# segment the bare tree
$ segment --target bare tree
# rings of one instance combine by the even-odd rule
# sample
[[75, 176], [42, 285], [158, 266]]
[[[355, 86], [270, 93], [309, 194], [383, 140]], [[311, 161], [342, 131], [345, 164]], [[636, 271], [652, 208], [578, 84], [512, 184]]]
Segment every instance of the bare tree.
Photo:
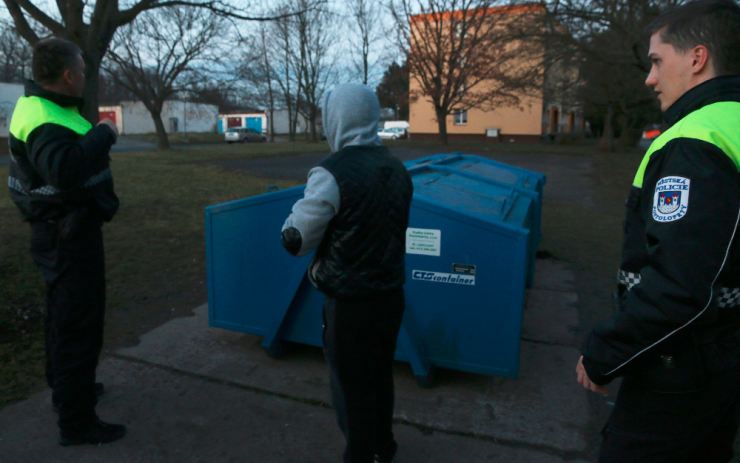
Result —
[[270, 62], [268, 50], [268, 45], [267, 32], [265, 27], [260, 27], [260, 45], [261, 55], [260, 64], [264, 73], [267, 90], [267, 105], [269, 117], [269, 131], [270, 141], [274, 143], [275, 137], [275, 126], [274, 122], [275, 106], [274, 75], [275, 73]]
[[[78, 44], [83, 51], [87, 69], [87, 78], [84, 92], [85, 102], [83, 113], [89, 120], [96, 121], [98, 117], [98, 80], [101, 64], [117, 29], [134, 21], [141, 13], [153, 9], [180, 6], [203, 8], [208, 9], [221, 16], [248, 21], [267, 21], [295, 15], [300, 11], [289, 11], [279, 16], [257, 16], [244, 13], [255, 9], [252, 1], [241, 1], [238, 8], [223, 0], [137, 0], [127, 7], [121, 8], [118, 0], [98, 0], [94, 2], [82, 0], [56, 0], [57, 14], [49, 12], [37, 6], [30, 0], [4, 0], [6, 6], [20, 35], [32, 45], [42, 38], [37, 29], [41, 29], [53, 35], [66, 38]], [[326, 0], [308, 0], [308, 7], [313, 8], [317, 5], [323, 4]]]
[[425, 98], [433, 105], [438, 126], [440, 141], [447, 145], [447, 116], [457, 111], [463, 111], [475, 107], [485, 110], [491, 110], [498, 106], [519, 104], [523, 95], [542, 92], [544, 69], [544, 46], [541, 41], [527, 38], [527, 31], [541, 27], [540, 19], [546, 12], [544, 8], [531, 5], [497, 7], [498, 3], [490, 0], [391, 0], [391, 9], [397, 27], [400, 45], [405, 50], [412, 82], [410, 98]]
[[215, 37], [220, 33], [223, 21], [210, 10], [181, 7], [174, 7], [159, 11], [153, 11], [141, 16], [136, 22], [120, 30], [114, 39], [109, 55], [111, 64], [105, 66], [109, 76], [139, 98], [151, 115], [157, 134], [159, 150], [169, 149], [169, 141], [161, 116], [165, 102], [187, 87], [190, 81], [197, 80], [192, 65], [196, 60], [204, 58]]
[[0, 23], [0, 81], [5, 82], [21, 82], [26, 78], [30, 77], [31, 69], [31, 58], [32, 54], [31, 49], [28, 44], [23, 41], [15, 30], [12, 23], [3, 19]]
[[199, 103], [210, 104], [218, 106], [220, 113], [229, 112], [238, 109], [239, 105], [236, 98], [237, 90], [232, 84], [230, 80], [218, 79], [208, 79], [195, 83], [187, 89], [192, 102]]
[[[296, 36], [292, 18], [284, 17], [269, 24], [268, 29], [272, 39], [269, 43], [271, 65], [279, 96], [276, 100], [280, 102], [288, 114], [288, 131], [290, 141], [295, 139], [298, 115], [297, 104], [299, 99], [298, 70], [299, 63], [295, 61]], [[286, 2], [277, 9], [276, 13], [287, 10], [291, 7]]]
[[270, 42], [267, 29], [263, 24], [259, 29], [257, 36], [248, 41], [248, 52], [244, 64], [238, 71], [250, 85], [250, 99], [267, 109], [270, 141], [275, 141], [275, 128], [274, 119], [277, 93], [276, 84], [276, 72], [271, 61]]
[[331, 16], [325, 8], [309, 8], [311, 0], [296, 0], [296, 9], [302, 12], [293, 17], [298, 43], [297, 50], [293, 50], [298, 79], [299, 91], [297, 108], [302, 111], [309, 123], [311, 140], [318, 141], [319, 135], [317, 128], [320, 104], [322, 98], [332, 74], [332, 64], [330, 60], [330, 49], [332, 45], [332, 40], [330, 20]]
[[383, 31], [380, 19], [381, 13], [380, 3], [372, 0], [350, 0], [348, 5], [353, 21], [350, 27], [357, 28], [356, 34], [351, 34], [351, 39], [353, 43], [352, 52], [354, 56], [354, 64], [359, 74], [361, 75], [363, 84], [368, 85], [370, 70], [375, 63], [371, 61], [373, 49], [383, 36]]
[[616, 2], [609, 0], [550, 0], [543, 2], [559, 25], [547, 39], [554, 47], [563, 47], [564, 53], [578, 57], [581, 76], [584, 82], [580, 96], [585, 103], [587, 113], [594, 126], [598, 126], [602, 134], [601, 145], [604, 150], [613, 151], [615, 144], [615, 134], [619, 133], [622, 145], [633, 144], [645, 123], [650, 122], [658, 116], [658, 109], [654, 98], [643, 83], [648, 71], [647, 46], [643, 31], [648, 22], [664, 10], [679, 4], [684, 0], [628, 0]]

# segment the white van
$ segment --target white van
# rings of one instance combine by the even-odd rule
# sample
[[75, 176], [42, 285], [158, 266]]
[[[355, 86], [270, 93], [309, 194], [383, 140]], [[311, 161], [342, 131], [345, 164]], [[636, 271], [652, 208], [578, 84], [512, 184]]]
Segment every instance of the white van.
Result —
[[399, 120], [395, 121], [385, 121], [383, 124], [383, 130], [392, 129], [403, 129], [405, 135], [400, 138], [407, 138], [409, 135], [410, 126], [408, 121]]

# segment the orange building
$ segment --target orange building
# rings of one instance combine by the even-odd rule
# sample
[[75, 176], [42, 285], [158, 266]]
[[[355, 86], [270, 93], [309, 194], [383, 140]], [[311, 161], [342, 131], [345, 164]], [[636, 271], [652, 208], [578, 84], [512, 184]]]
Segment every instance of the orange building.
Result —
[[[532, 141], [560, 137], [564, 134], [575, 135], [583, 132], [583, 114], [573, 95], [577, 84], [577, 69], [561, 65], [552, 67], [550, 71], [540, 79], [541, 85], [516, 93], [519, 100], [517, 104], [481, 104], [447, 115], [447, 133], [450, 138], [463, 137], [485, 138], [508, 141]], [[410, 89], [409, 120], [411, 137], [424, 137], [439, 136], [439, 129], [434, 107], [430, 98], [424, 94], [411, 65], [410, 70]], [[500, 15], [525, 15], [529, 18], [546, 12], [540, 6], [491, 8], [485, 14]], [[531, 57], [522, 57], [519, 63], [515, 57], [508, 65], [511, 69], [520, 66], [532, 66]], [[429, 15], [418, 15], [411, 18], [411, 28], [417, 27]], [[497, 85], [493, 82], [482, 81], [475, 90], [484, 94], [486, 86]], [[440, 17], [447, 18], [459, 12], [447, 13]], [[563, 80], [572, 80], [569, 85], [563, 85]], [[498, 20], [496, 28], [506, 23]], [[415, 45], [412, 32], [412, 50]], [[538, 61], [533, 66], [543, 66]], [[537, 21], [531, 21], [533, 28]]]

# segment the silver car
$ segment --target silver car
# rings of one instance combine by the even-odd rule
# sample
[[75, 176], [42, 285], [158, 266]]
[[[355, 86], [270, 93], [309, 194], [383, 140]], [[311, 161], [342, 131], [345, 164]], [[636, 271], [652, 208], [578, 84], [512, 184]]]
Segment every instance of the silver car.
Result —
[[259, 132], [251, 128], [237, 127], [233, 127], [226, 130], [224, 137], [225, 141], [229, 144], [239, 142], [239, 143], [252, 142], [266, 142], [266, 136]]

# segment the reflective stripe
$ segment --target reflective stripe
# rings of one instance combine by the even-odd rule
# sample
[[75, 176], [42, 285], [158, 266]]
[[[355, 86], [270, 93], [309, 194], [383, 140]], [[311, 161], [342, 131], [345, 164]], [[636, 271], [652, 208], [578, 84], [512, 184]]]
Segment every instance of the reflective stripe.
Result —
[[714, 287], [728, 260], [732, 244], [734, 241], [740, 219], [740, 209], [739, 207], [734, 229], [727, 245], [724, 257], [720, 266], [711, 283], [708, 300], [702, 310], [684, 324], [670, 332], [655, 342], [641, 350], [612, 370], [606, 373], [606, 376], [612, 375], [615, 372], [620, 369], [645, 352], [664, 341], [676, 333], [684, 329], [700, 317], [710, 306], [715, 299], [714, 291]]
[[27, 192], [23, 187], [20, 181], [17, 179], [13, 177], [9, 176], [8, 179], [8, 185], [9, 189], [16, 191], [23, 194], [27, 194]]
[[720, 288], [718, 291], [717, 301], [718, 307], [725, 309], [725, 308], [740, 307], [740, 288]]
[[[51, 185], [45, 185], [34, 189], [30, 191], [24, 188], [20, 180], [14, 177], [10, 176], [8, 178], [8, 187], [13, 190], [25, 195], [31, 194], [45, 196], [51, 196], [62, 193], [62, 191]], [[109, 168], [107, 168], [88, 178], [82, 188], [89, 188], [101, 183], [112, 178], [112, 174]]]
[[46, 185], [29, 191], [33, 194], [45, 196], [52, 196], [60, 193], [61, 191], [56, 188], [50, 185]]
[[644, 156], [633, 181], [633, 187], [642, 188], [645, 172], [652, 155], [674, 139], [685, 138], [700, 140], [714, 145], [726, 155], [740, 173], [740, 102], [729, 102], [725, 101], [708, 105], [691, 113], [679, 121], [655, 139]]
[[628, 291], [633, 287], [641, 282], [641, 274], [639, 273], [625, 271], [620, 269], [618, 273], [618, 283], [626, 286]]
[[9, 128], [9, 132], [18, 140], [25, 143], [31, 132], [41, 125], [49, 123], [59, 125], [69, 129], [81, 136], [85, 135], [92, 127], [92, 124], [79, 114], [79, 110], [75, 107], [64, 108], [47, 99], [35, 96], [25, 97], [20, 97], [14, 109]]
[[[719, 308], [729, 308], [737, 306], [740, 306], [740, 288], [732, 288], [722, 287], [717, 289], [717, 294], [715, 301]], [[618, 283], [626, 286], [628, 291], [641, 282], [641, 274], [639, 273], [625, 271], [620, 269], [618, 273]]]

